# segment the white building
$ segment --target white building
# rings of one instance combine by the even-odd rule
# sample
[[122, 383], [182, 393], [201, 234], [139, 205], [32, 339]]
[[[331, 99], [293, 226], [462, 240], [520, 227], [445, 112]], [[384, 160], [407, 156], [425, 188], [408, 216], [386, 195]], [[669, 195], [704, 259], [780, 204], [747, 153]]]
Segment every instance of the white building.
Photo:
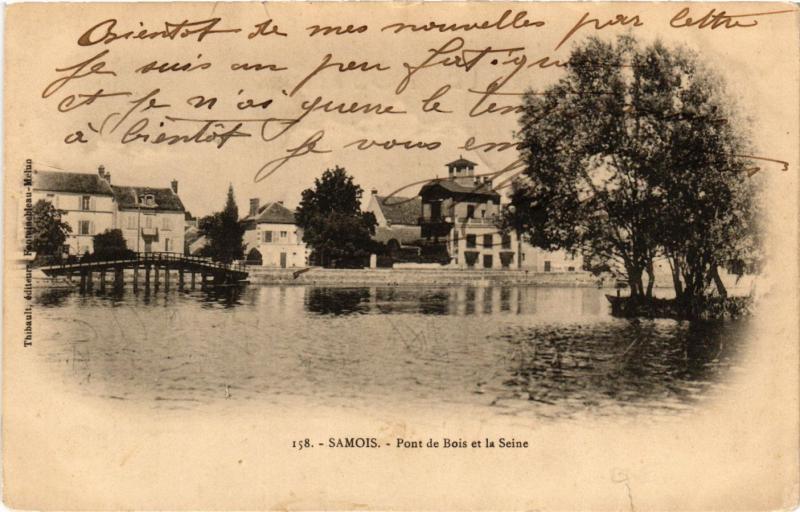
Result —
[[97, 174], [56, 171], [33, 171], [33, 203], [43, 198], [63, 212], [62, 219], [73, 229], [66, 241], [68, 253], [79, 256], [87, 252], [93, 253], [93, 236], [112, 229], [121, 229], [128, 249], [139, 252], [169, 252], [184, 253], [185, 208], [177, 194], [177, 181], [172, 181], [172, 188], [131, 187], [133, 186], [111, 186], [111, 175], [100, 165]]
[[158, 188], [135, 186], [112, 186], [116, 207], [116, 217], [115, 226], [122, 231], [129, 249], [138, 252], [170, 252], [184, 254], [185, 208], [177, 193], [178, 182], [173, 179], [171, 188]]
[[93, 235], [114, 228], [115, 208], [113, 192], [109, 182], [111, 176], [106, 174], [104, 168], [100, 166], [98, 174], [79, 173], [58, 171], [33, 171], [33, 204], [43, 199], [51, 203], [62, 212], [62, 220], [69, 224], [72, 230], [66, 241], [66, 249], [69, 254], [80, 256], [86, 252], [93, 252]]
[[303, 229], [296, 225], [294, 213], [285, 207], [282, 202], [270, 202], [260, 207], [259, 199], [251, 199], [249, 214], [242, 220], [246, 225], [244, 240], [248, 259], [252, 261], [251, 252], [255, 249], [260, 257], [262, 266], [286, 268], [307, 266], [309, 252], [303, 240]]

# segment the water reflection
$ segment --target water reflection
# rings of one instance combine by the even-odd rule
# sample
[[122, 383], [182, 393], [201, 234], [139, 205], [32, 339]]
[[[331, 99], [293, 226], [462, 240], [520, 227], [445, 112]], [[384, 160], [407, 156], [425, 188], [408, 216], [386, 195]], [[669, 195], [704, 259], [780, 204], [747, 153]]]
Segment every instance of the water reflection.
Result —
[[554, 318], [571, 318], [575, 316], [597, 316], [605, 313], [607, 302], [595, 289], [583, 288], [546, 288], [506, 286], [488, 287], [463, 286], [430, 288], [420, 287], [357, 287], [303, 287], [305, 309], [310, 312], [323, 315], [380, 314], [418, 313], [424, 315], [486, 315], [503, 314], [524, 315], [541, 313], [550, 315]]
[[379, 403], [467, 404], [493, 408], [500, 414], [531, 414], [541, 417], [569, 417], [581, 414], [616, 414], [626, 411], [683, 411], [708, 394], [736, 363], [737, 349], [746, 330], [743, 325], [612, 319], [602, 290], [584, 288], [488, 287], [365, 287], [248, 286], [189, 291], [79, 293], [66, 290], [39, 290], [35, 297], [35, 348], [64, 384], [87, 395], [135, 401], [154, 407], [194, 407], [223, 400], [250, 401], [297, 400], [305, 405], [319, 401], [351, 408]]
[[[599, 407], [610, 402], [635, 407], [656, 400], [660, 407], [679, 407], [689, 402], [711, 383], [717, 380], [723, 370], [731, 365], [737, 338], [737, 324], [661, 321], [631, 321], [598, 324], [590, 328], [581, 325], [563, 326], [555, 330], [550, 326], [510, 330], [502, 336], [513, 349], [510, 377], [502, 383], [512, 393], [508, 396], [560, 407], [558, 414], [570, 414], [576, 411]], [[735, 341], [725, 345], [724, 339]]]

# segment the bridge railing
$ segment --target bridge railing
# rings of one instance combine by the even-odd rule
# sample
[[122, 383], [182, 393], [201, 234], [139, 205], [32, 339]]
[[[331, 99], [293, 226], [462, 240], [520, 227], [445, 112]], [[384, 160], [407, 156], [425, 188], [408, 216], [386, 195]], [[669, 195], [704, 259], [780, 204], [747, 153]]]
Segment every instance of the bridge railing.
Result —
[[247, 273], [246, 267], [242, 262], [232, 263], [226, 263], [214, 261], [210, 258], [195, 256], [187, 256], [179, 253], [161, 252], [143, 252], [139, 253], [133, 253], [131, 257], [102, 259], [97, 259], [93, 258], [89, 260], [70, 263], [63, 261], [59, 264], [43, 267], [44, 270], [55, 269], [61, 269], [62, 271], [73, 268], [104, 266], [116, 264], [129, 264], [134, 261], [140, 264], [156, 263], [190, 263], [215, 269], [230, 271]]
[[239, 262], [235, 263], [226, 263], [215, 261], [210, 258], [197, 256], [185, 255], [177, 253], [163, 252], [146, 252], [144, 253], [136, 253], [138, 261], [143, 263], [160, 262], [181, 262], [192, 263], [232, 271], [247, 272], [245, 265]]

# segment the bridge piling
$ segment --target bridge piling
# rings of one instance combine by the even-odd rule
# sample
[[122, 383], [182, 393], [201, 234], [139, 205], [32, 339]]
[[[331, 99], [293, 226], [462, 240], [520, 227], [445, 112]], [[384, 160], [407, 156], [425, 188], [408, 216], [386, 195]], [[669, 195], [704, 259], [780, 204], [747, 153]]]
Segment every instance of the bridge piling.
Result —
[[178, 276], [179, 290], [183, 290], [184, 286], [184, 269], [181, 265], [178, 270]]
[[147, 264], [145, 267], [145, 286], [149, 291], [150, 285], [150, 281], [151, 265]]
[[86, 289], [87, 280], [86, 275], [86, 271], [84, 270], [80, 272], [80, 291], [85, 293]]
[[170, 279], [170, 269], [168, 263], [164, 268], [164, 273], [165, 291], [169, 291]]
[[193, 291], [195, 290], [195, 286], [196, 274], [194, 270], [192, 270], [191, 275], [191, 290]]
[[155, 282], [154, 285], [156, 292], [159, 288], [159, 267], [158, 263], [154, 263], [154, 278]]
[[87, 289], [91, 290], [93, 287], [93, 273], [90, 267], [87, 271], [87, 276], [86, 285]]
[[124, 289], [124, 271], [122, 266], [116, 266], [114, 269], [114, 288], [118, 291]]
[[104, 268], [100, 270], [100, 289], [103, 294], [106, 290], [106, 272], [105, 268]]
[[137, 262], [135, 265], [134, 263], [133, 274], [133, 283], [134, 293], [138, 293], [138, 275], [139, 267]]

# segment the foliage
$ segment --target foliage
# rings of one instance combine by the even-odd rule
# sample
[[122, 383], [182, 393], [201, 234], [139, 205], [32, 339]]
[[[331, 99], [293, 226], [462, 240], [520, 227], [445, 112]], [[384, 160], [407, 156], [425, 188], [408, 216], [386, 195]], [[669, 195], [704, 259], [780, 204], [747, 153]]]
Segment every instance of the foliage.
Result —
[[[521, 231], [538, 247], [583, 253], [590, 269], [615, 268], [628, 279], [633, 297], [652, 296], [654, 258], [665, 256], [678, 268], [674, 282], [679, 297], [700, 298], [718, 274], [717, 267], [750, 267], [758, 258], [754, 181], [747, 175], [743, 137], [736, 131], [735, 117], [719, 77], [701, 63], [696, 54], [684, 48], [668, 48], [659, 42], [643, 48], [630, 36], [622, 36], [613, 44], [592, 37], [572, 51], [566, 75], [542, 94], [526, 93], [521, 121], [522, 155], [527, 165], [524, 177], [515, 183], [506, 224]], [[643, 274], [649, 277], [645, 288]]]
[[257, 265], [261, 265], [263, 262], [263, 257], [259, 250], [254, 247], [247, 254], [246, 260], [248, 264]]
[[94, 251], [94, 256], [99, 260], [123, 259], [132, 257], [135, 253], [128, 248], [121, 229], [112, 229], [98, 234], [94, 235], [93, 239]]
[[39, 255], [52, 256], [60, 256], [68, 234], [72, 232], [71, 226], [61, 219], [62, 211], [55, 208], [52, 203], [44, 200], [39, 200], [32, 208], [31, 250]]
[[222, 212], [216, 212], [200, 219], [198, 226], [200, 236], [206, 236], [208, 243], [199, 253], [203, 256], [210, 257], [217, 261], [228, 263], [243, 258], [244, 252], [244, 246], [243, 239], [245, 228], [239, 221], [238, 208], [235, 201], [232, 185], [228, 189], [226, 204]]
[[320, 178], [315, 179], [314, 188], [304, 190], [296, 215], [297, 222], [304, 230], [303, 241], [312, 248], [311, 259], [324, 266], [362, 266], [366, 257], [377, 250], [376, 244], [370, 237], [374, 235], [377, 222], [372, 212], [361, 212], [360, 204], [363, 191], [343, 169], [337, 166], [333, 170], [327, 169]]

